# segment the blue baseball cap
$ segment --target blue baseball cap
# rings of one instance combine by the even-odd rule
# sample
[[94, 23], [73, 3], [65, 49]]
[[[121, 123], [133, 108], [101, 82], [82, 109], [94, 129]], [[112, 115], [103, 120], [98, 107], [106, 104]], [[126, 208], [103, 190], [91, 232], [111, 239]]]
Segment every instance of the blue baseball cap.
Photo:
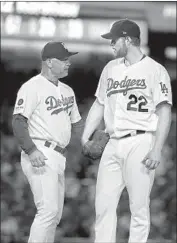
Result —
[[126, 19], [122, 19], [120, 20], [115, 22], [112, 26], [110, 32], [102, 35], [100, 36], [106, 39], [116, 39], [120, 37], [125, 37], [127, 36], [140, 38], [140, 29], [138, 25], [134, 22], [130, 20]]
[[53, 42], [48, 42], [43, 48], [41, 53], [41, 57], [43, 61], [47, 60], [49, 58], [55, 58], [60, 60], [63, 61], [64, 59], [76, 54], [78, 54], [78, 52], [69, 52], [68, 49], [67, 50], [62, 42], [57, 42], [51, 41]]

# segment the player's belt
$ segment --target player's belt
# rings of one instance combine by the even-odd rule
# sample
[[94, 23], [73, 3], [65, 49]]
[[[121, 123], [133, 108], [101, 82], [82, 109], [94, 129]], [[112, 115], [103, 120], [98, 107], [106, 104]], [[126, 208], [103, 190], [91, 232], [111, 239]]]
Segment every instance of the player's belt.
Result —
[[[66, 157], [66, 154], [67, 150], [68, 149], [64, 148], [61, 147], [57, 145], [53, 147], [53, 151], [54, 150], [60, 153], [64, 156]], [[48, 141], [47, 142], [46, 140], [44, 145], [49, 148], [51, 147], [52, 143]]]
[[136, 135], [145, 133], [147, 131], [139, 130], [135, 130], [130, 133], [125, 135], [126, 136], [120, 137], [123, 138], [134, 136]]

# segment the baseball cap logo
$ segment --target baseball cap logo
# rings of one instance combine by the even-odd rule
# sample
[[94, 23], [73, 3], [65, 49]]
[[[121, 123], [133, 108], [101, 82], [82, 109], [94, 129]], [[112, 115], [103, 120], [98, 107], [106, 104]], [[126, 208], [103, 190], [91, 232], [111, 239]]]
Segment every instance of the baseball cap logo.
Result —
[[65, 49], [66, 49], [65, 45], [62, 41], [61, 44]]
[[68, 48], [67, 50], [66, 46], [62, 41], [61, 44], [66, 51], [68, 51]]
[[127, 32], [123, 31], [123, 34], [127, 34]]

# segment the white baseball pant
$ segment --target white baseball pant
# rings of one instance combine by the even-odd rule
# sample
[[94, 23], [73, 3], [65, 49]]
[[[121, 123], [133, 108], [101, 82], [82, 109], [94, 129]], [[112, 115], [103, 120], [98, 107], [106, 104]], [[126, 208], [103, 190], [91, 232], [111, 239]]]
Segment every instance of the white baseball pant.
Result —
[[34, 202], [37, 209], [37, 213], [36, 214], [30, 230], [30, 234], [29, 238], [28, 243], [53, 243], [54, 241], [56, 228], [60, 221], [62, 215], [64, 199], [64, 171], [60, 170], [60, 173], [56, 170], [50, 165], [55, 165], [58, 163], [65, 164], [65, 157], [51, 148], [45, 148], [43, 141], [35, 142], [39, 150], [41, 150], [48, 159], [44, 167], [38, 168], [32, 166], [29, 160], [28, 155], [22, 152], [21, 157], [21, 163], [22, 169], [27, 178], [28, 182], [29, 182], [34, 199]]
[[96, 189], [96, 198], [95, 207], [96, 211], [95, 234], [95, 243], [116, 243], [116, 236], [117, 218], [116, 211], [122, 191], [126, 185], [126, 187], [128, 192], [131, 215], [131, 219], [129, 237], [129, 243], [145, 243], [148, 237], [150, 226], [150, 214], [149, 210], [150, 196], [150, 192], [153, 184], [155, 172], [154, 170], [149, 171], [142, 162], [145, 157], [152, 147], [154, 142], [154, 137], [151, 132], [117, 140], [119, 139], [110, 139], [105, 149], [100, 162], [98, 173]]

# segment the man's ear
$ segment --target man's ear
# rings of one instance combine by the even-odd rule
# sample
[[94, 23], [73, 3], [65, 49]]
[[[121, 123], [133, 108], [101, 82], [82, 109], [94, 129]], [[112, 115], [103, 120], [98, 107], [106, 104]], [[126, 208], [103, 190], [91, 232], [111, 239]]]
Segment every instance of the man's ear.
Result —
[[132, 41], [131, 37], [127, 36], [126, 39], [127, 44], [130, 45]]
[[46, 62], [47, 65], [50, 69], [52, 66], [52, 60], [51, 59], [47, 59]]

